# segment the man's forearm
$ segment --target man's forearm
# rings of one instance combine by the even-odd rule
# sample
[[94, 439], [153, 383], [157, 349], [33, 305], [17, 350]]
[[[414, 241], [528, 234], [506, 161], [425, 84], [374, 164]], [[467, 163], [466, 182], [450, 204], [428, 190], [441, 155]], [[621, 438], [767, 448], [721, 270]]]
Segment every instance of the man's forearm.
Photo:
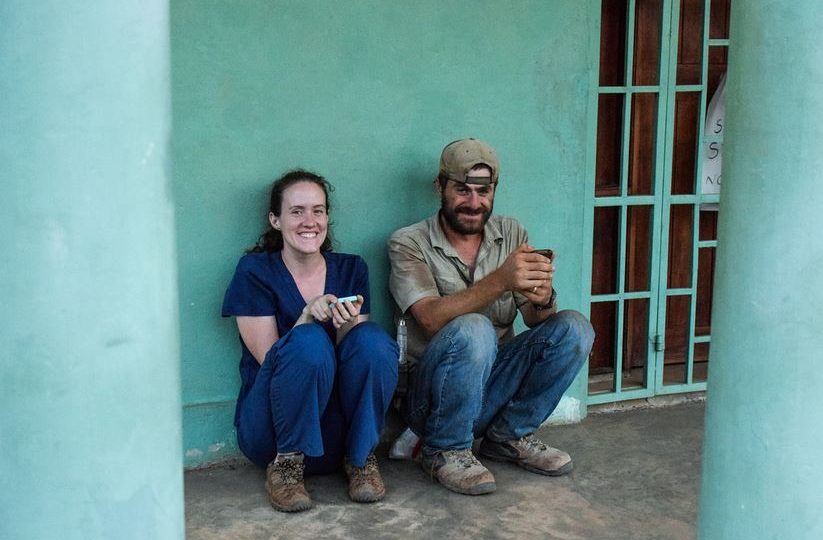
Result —
[[430, 337], [456, 317], [469, 313], [479, 312], [494, 302], [508, 290], [497, 272], [493, 272], [468, 288], [457, 293], [441, 297], [431, 297], [422, 299], [411, 307], [411, 312], [420, 326], [426, 333]]

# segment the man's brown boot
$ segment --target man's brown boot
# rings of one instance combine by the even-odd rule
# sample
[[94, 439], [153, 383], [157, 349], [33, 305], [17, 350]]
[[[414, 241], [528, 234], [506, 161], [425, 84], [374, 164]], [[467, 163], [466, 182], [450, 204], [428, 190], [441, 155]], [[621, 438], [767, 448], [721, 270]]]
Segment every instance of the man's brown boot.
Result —
[[275, 509], [285, 512], [299, 512], [311, 508], [312, 502], [304, 486], [303, 478], [304, 466], [304, 457], [302, 453], [295, 453], [291, 454], [280, 454], [267, 466], [267, 473], [266, 488], [272, 505]]
[[495, 480], [491, 472], [479, 462], [473, 454], [470, 448], [455, 450], [443, 450], [432, 453], [427, 453], [425, 447], [420, 458], [421, 467], [446, 488], [461, 494], [478, 495], [494, 492], [496, 488]]
[[344, 467], [349, 480], [349, 496], [354, 502], [368, 503], [382, 500], [385, 495], [385, 487], [380, 473], [378, 467], [378, 463], [375, 455], [372, 452], [367, 458], [365, 465], [362, 467], [355, 467], [346, 460]]
[[488, 438], [484, 438], [478, 450], [479, 455], [493, 460], [513, 462], [529, 471], [550, 476], [560, 476], [568, 473], [573, 469], [573, 464], [569, 454], [555, 448], [550, 447], [538, 439], [532, 433], [519, 439], [500, 442], [493, 441]]

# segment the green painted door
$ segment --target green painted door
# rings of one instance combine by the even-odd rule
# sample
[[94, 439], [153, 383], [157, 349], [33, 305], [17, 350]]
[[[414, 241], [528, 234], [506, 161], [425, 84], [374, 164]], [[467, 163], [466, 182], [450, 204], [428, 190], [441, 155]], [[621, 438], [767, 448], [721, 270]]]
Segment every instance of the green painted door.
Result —
[[590, 310], [597, 337], [589, 368], [589, 404], [593, 404], [665, 394], [705, 390], [711, 331], [711, 302], [720, 176], [715, 171], [722, 148], [722, 91], [726, 65], [730, 0], [602, 0], [597, 32], [600, 37], [599, 80], [591, 98], [598, 115], [591, 120], [588, 221], [592, 240]]

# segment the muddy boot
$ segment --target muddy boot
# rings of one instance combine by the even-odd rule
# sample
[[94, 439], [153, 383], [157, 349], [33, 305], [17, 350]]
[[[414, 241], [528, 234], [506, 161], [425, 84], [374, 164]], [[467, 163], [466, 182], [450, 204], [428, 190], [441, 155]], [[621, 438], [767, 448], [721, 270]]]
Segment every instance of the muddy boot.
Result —
[[470, 448], [457, 450], [442, 450], [432, 453], [424, 448], [420, 458], [422, 468], [446, 488], [461, 494], [478, 495], [489, 493], [495, 491], [496, 487], [495, 479], [490, 471], [479, 462], [473, 454]]
[[378, 467], [378, 463], [375, 455], [372, 452], [367, 458], [365, 465], [362, 467], [357, 467], [352, 465], [346, 460], [344, 467], [349, 480], [349, 496], [354, 502], [368, 503], [382, 500], [385, 495], [385, 487], [380, 473]]
[[550, 447], [539, 440], [532, 433], [519, 439], [499, 442], [484, 438], [477, 453], [492, 460], [513, 462], [527, 470], [540, 474], [551, 476], [558, 476], [566, 474], [572, 470], [573, 464], [569, 454], [560, 450]]
[[266, 489], [269, 495], [271, 504], [275, 509], [285, 512], [299, 512], [311, 508], [312, 502], [304, 486], [303, 478], [304, 466], [304, 457], [302, 453], [292, 453], [288, 454], [279, 454], [267, 467]]

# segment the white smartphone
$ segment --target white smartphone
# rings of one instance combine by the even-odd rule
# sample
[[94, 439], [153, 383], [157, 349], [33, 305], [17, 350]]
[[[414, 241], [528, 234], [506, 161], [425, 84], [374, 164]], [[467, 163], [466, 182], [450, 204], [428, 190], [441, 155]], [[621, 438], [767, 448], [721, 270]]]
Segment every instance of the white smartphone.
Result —
[[[352, 296], [350, 296], [342, 297], [338, 298], [336, 303], [342, 303], [347, 301], [352, 302], [356, 302], [358, 297], [356, 295]], [[331, 307], [335, 304], [330, 302], [329, 307]]]

